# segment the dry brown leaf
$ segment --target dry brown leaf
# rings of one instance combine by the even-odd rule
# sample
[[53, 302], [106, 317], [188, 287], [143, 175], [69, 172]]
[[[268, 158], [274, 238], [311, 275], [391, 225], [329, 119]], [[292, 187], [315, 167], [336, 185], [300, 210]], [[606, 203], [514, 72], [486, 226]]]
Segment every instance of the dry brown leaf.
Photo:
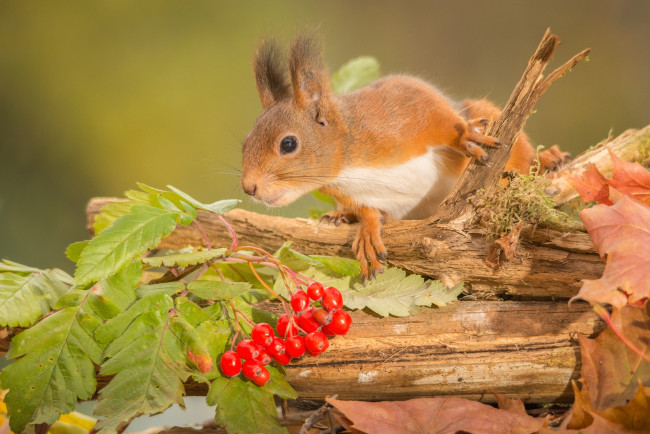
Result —
[[[633, 397], [639, 382], [650, 387], [650, 363], [626, 346], [608, 326], [596, 339], [590, 339], [583, 336], [579, 336], [582, 364], [581, 375], [589, 394], [591, 406], [599, 412], [607, 408], [623, 405]], [[650, 304], [642, 308], [630, 306], [613, 312], [612, 321], [627, 339], [644, 354], [650, 356]]]
[[494, 434], [515, 433], [533, 433], [541, 429], [545, 420], [498, 409], [478, 402], [457, 398], [421, 398], [405, 401], [366, 402], [360, 401], [344, 401], [328, 399], [326, 400], [341, 412], [353, 423], [352, 428], [367, 433], [395, 434], [422, 433], [454, 433], [461, 432]]
[[498, 408], [502, 410], [510, 411], [516, 413], [516, 414], [527, 415], [525, 408], [524, 403], [522, 399], [513, 399], [497, 393], [492, 393], [497, 399]]
[[642, 203], [625, 196], [612, 206], [598, 205], [580, 212], [580, 217], [591, 237], [595, 247], [601, 256], [608, 260], [602, 277], [597, 280], [585, 280], [578, 294], [572, 300], [579, 298], [594, 303], [604, 303], [620, 308], [628, 303], [641, 303], [650, 296], [650, 225], [650, 208]]

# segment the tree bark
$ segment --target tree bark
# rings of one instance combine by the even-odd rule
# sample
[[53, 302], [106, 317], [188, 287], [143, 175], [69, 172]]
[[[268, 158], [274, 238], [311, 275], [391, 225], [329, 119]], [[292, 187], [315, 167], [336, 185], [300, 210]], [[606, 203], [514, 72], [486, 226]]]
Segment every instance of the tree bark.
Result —
[[[571, 380], [580, 378], [579, 347], [575, 334], [594, 336], [605, 326], [586, 303], [575, 303], [570, 307], [565, 303], [535, 302], [459, 302], [437, 309], [423, 309], [418, 315], [404, 318], [377, 318], [360, 311], [352, 312], [353, 328], [349, 334], [332, 339], [329, 350], [315, 358], [306, 356], [286, 366], [290, 382], [302, 399], [321, 399], [328, 395], [338, 394], [341, 399], [380, 400], [395, 400], [429, 396], [454, 396], [494, 403], [493, 392], [522, 398], [529, 403], [572, 402]], [[188, 395], [205, 395], [207, 388], [204, 384], [186, 383]], [[104, 387], [110, 378], [100, 377], [98, 388]]]

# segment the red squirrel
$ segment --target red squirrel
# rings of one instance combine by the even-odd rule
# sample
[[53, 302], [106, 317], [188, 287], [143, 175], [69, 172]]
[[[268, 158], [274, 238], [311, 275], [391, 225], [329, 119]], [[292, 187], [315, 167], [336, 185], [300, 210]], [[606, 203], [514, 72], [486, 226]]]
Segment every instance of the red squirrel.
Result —
[[[255, 199], [274, 207], [287, 205], [312, 190], [318, 190], [334, 198], [338, 208], [323, 218], [334, 224], [360, 222], [353, 244], [364, 281], [383, 269], [381, 263], [386, 261], [387, 252], [381, 237], [382, 224], [388, 219], [421, 219], [433, 215], [438, 206], [451, 191], [472, 156], [485, 164], [487, 155], [479, 145], [499, 146], [497, 139], [483, 134], [486, 124], [500, 116], [500, 110], [488, 100], [467, 100], [456, 104], [425, 81], [408, 75], [389, 75], [351, 93], [336, 95], [331, 94], [329, 72], [322, 62], [320, 44], [312, 32], [297, 35], [291, 44], [288, 65], [277, 45], [271, 41], [262, 41], [253, 57], [254, 76], [263, 111], [243, 143], [243, 165], [241, 184], [244, 191]], [[527, 173], [536, 155], [525, 132], [520, 132], [505, 169]], [[541, 155], [542, 164], [550, 168], [558, 164], [567, 156], [554, 147]]]

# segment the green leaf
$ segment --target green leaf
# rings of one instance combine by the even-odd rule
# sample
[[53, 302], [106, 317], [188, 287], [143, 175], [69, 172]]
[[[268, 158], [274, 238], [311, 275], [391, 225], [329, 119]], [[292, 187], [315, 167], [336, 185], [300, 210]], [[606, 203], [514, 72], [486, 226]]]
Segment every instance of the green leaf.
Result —
[[250, 290], [251, 286], [248, 282], [221, 282], [210, 280], [196, 280], [187, 284], [187, 289], [198, 297], [207, 300], [224, 300], [237, 297], [245, 293]]
[[99, 372], [103, 375], [114, 375], [110, 382], [100, 392], [94, 415], [106, 417], [95, 426], [102, 432], [114, 432], [123, 428], [134, 418], [141, 415], [160, 413], [175, 403], [184, 406], [183, 398], [184, 392], [183, 382], [190, 376], [191, 370], [187, 367], [184, 355], [184, 346], [177, 336], [171, 331], [170, 325], [173, 314], [166, 306], [157, 306], [152, 310], [141, 313], [131, 322], [125, 332], [112, 342], [106, 349], [104, 353], [105, 360]]
[[417, 306], [429, 306], [434, 305], [441, 306], [456, 298], [462, 289], [462, 285], [458, 285], [451, 289], [448, 289], [438, 281], [425, 281], [421, 276], [414, 274], [407, 276], [404, 270], [395, 267], [391, 267], [371, 281], [367, 282], [365, 287], [359, 282], [352, 283], [352, 290], [343, 291], [344, 304], [351, 309], [360, 309], [367, 308], [382, 316], [392, 315], [397, 316], [407, 316], [417, 313]]
[[372, 82], [380, 76], [380, 69], [378, 61], [373, 57], [367, 56], [363, 56], [351, 60], [344, 65], [332, 76], [331, 83], [334, 93], [339, 94], [347, 93], [362, 87]]
[[181, 282], [173, 281], [175, 282], [158, 283], [160, 284], [143, 285], [136, 288], [135, 290], [137, 298], [143, 298], [149, 295], [156, 294], [166, 294], [170, 296], [176, 294], [181, 291], [185, 289], [185, 285]]
[[336, 206], [336, 202], [335, 199], [330, 196], [323, 193], [317, 190], [315, 190], [311, 192], [315, 198], [322, 202], [332, 206], [332, 207]]
[[50, 315], [34, 326], [14, 337], [7, 357], [18, 359], [3, 369], [0, 380], [3, 389], [10, 389], [5, 399], [9, 410], [11, 429], [15, 432], [22, 432], [27, 424], [54, 423], [63, 414], [73, 411], [79, 399], [86, 400], [91, 399], [96, 388], [96, 381], [94, 363], [99, 364], [102, 348], [90, 337], [91, 330], [96, 327], [98, 320], [83, 312], [81, 303], [73, 307], [66, 307]]
[[[344, 305], [351, 309], [369, 309], [382, 316], [406, 316], [415, 314], [420, 306], [442, 306], [451, 301], [455, 300], [462, 290], [462, 284], [449, 288], [445, 287], [441, 282], [432, 280], [425, 280], [420, 276], [415, 274], [407, 276], [404, 270], [394, 267], [386, 268], [384, 272], [372, 280], [363, 285], [359, 277], [353, 277], [328, 274], [313, 267], [302, 273], [328, 286], [333, 286], [341, 291]], [[282, 280], [278, 279], [274, 286], [274, 290], [284, 297], [288, 299], [288, 292]]]
[[251, 382], [245, 381], [238, 377], [230, 378], [218, 377], [211, 384], [206, 400], [209, 405], [216, 405], [215, 421], [218, 425], [225, 426], [229, 433], [235, 434], [258, 433], [287, 433], [286, 428], [282, 427], [278, 421], [277, 412], [273, 395], [265, 391], [263, 387], [258, 387]]
[[8, 271], [23, 275], [29, 274], [35, 272], [39, 272], [43, 270], [36, 268], [28, 266], [11, 261], [7, 259], [2, 259], [0, 262], [0, 272], [8, 272]]
[[134, 205], [131, 209], [131, 213], [116, 220], [113, 225], [103, 231], [93, 239], [82, 253], [78, 263], [75, 278], [75, 284], [80, 285], [107, 277], [119, 270], [134, 258], [157, 246], [162, 238], [170, 234], [176, 226], [178, 215], [160, 209], [145, 205]]
[[104, 206], [99, 214], [95, 218], [93, 225], [95, 236], [99, 235], [103, 230], [111, 226], [119, 218], [129, 214], [133, 205], [136, 204], [132, 201], [127, 201], [121, 200], [116, 202], [112, 202]]
[[202, 263], [222, 256], [226, 252], [226, 248], [221, 248], [217, 249], [212, 249], [193, 252], [182, 253], [178, 253], [162, 256], [143, 258], [141, 262], [154, 267], [166, 266], [164, 267], [172, 267], [176, 266], [181, 267], [185, 267]]
[[151, 294], [135, 302], [129, 309], [106, 321], [97, 328], [94, 333], [95, 339], [99, 342], [106, 343], [110, 343], [117, 339], [130, 325], [138, 316], [145, 312], [159, 310], [170, 310], [173, 306], [173, 301], [171, 296], [161, 293]]
[[297, 399], [298, 395], [297, 393], [286, 380], [284, 375], [275, 367], [270, 365], [266, 366], [270, 373], [270, 379], [268, 383], [264, 386], [265, 391], [272, 394], [284, 399]]
[[347, 276], [356, 276], [360, 274], [360, 265], [359, 261], [353, 259], [331, 256], [310, 255], [312, 259], [317, 261], [326, 268], [340, 275]]
[[197, 209], [201, 209], [214, 212], [218, 214], [223, 214], [235, 208], [241, 201], [233, 199], [227, 200], [222, 200], [209, 204], [205, 204], [195, 199], [187, 194], [176, 188], [170, 185], [167, 185], [168, 188]]
[[[54, 308], [59, 298], [68, 292], [69, 288], [59, 277], [62, 272], [56, 273], [51, 270], [39, 270], [25, 274], [19, 274], [12, 272], [6, 272], [0, 273], [0, 325], [15, 327], [19, 326], [26, 327], [31, 325]], [[20, 272], [20, 267], [8, 265]]]
[[86, 240], [84, 241], [76, 242], [69, 245], [65, 252], [66, 256], [73, 262], [78, 262], [83, 251], [88, 245], [90, 242], [90, 240]]

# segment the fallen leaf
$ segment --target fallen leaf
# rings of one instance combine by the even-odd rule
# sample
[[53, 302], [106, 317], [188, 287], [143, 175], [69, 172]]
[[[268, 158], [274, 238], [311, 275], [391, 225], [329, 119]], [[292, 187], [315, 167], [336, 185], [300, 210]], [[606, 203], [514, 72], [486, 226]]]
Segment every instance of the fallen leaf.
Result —
[[357, 401], [344, 401], [327, 398], [325, 399], [353, 423], [352, 428], [361, 432], [389, 434], [428, 433], [437, 433], [478, 432], [486, 434], [495, 433], [535, 433], [543, 427], [545, 420], [498, 409], [478, 402], [457, 398], [421, 398], [402, 401], [369, 402]]
[[568, 178], [568, 182], [572, 185], [585, 201], [595, 201], [600, 204], [611, 205], [612, 203], [609, 199], [609, 186], [608, 181], [600, 172], [594, 164], [589, 163], [587, 169], [580, 175], [573, 175]]
[[524, 404], [522, 399], [513, 399], [497, 393], [493, 393], [497, 400], [498, 407], [499, 409], [508, 411], [523, 415], [527, 415]]
[[[589, 394], [591, 406], [598, 411], [626, 404], [633, 397], [639, 382], [650, 387], [650, 363], [626, 346], [612, 330], [608, 327], [595, 339], [579, 336], [582, 363], [581, 375]], [[627, 339], [645, 354], [650, 356], [650, 304], [642, 308], [627, 306], [620, 310], [613, 310], [612, 321]]]
[[620, 308], [628, 303], [636, 303], [650, 296], [650, 280], [648, 276], [650, 272], [650, 207], [625, 196], [612, 206], [598, 205], [580, 212], [580, 217], [592, 239], [595, 247], [602, 258], [606, 258], [607, 263], [602, 277], [597, 280], [585, 280], [578, 294], [571, 300], [582, 299], [592, 303], [604, 303]]
[[608, 183], [619, 191], [640, 201], [650, 205], [650, 172], [638, 163], [625, 161], [616, 156], [611, 150], [608, 150], [613, 164], [613, 169], [612, 178], [608, 180]]

